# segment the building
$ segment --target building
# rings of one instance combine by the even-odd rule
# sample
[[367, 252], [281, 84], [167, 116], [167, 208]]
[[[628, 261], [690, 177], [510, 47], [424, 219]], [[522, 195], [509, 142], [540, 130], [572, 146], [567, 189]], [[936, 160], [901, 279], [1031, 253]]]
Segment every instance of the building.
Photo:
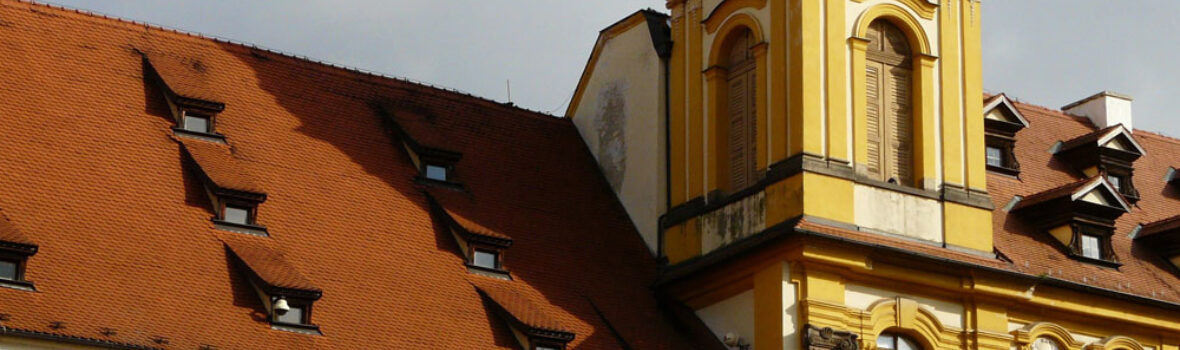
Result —
[[1180, 345], [1180, 252], [1176, 248], [1180, 193], [1175, 169], [1180, 140], [1133, 128], [1131, 97], [1105, 91], [1056, 110], [1025, 103], [1003, 94], [985, 94], [981, 83], [980, 0], [667, 0], [668, 15], [642, 10], [601, 31], [568, 112], [648, 246], [664, 264], [656, 290], [691, 309], [726, 345], [759, 349], [1020, 349], [1024, 350], [1175, 349]]
[[980, 5], [976, 0], [668, 0], [669, 14], [639, 11], [602, 31], [567, 114], [562, 119], [455, 92], [238, 44], [36, 3], [0, 0], [0, 214], [0, 349], [358, 349], [362, 348], [551, 349], [1180, 350], [1180, 186], [1179, 140], [1133, 128], [1131, 98], [1107, 91], [1054, 110], [983, 92], [980, 67]]
[[692, 349], [705, 328], [690, 312], [662, 306], [649, 287], [657, 278], [658, 266], [616, 201], [570, 121], [447, 90], [333, 66], [239, 44], [34, 3], [0, 0], [0, 151], [5, 176], [0, 179], [0, 303], [0, 349], [562, 349]]

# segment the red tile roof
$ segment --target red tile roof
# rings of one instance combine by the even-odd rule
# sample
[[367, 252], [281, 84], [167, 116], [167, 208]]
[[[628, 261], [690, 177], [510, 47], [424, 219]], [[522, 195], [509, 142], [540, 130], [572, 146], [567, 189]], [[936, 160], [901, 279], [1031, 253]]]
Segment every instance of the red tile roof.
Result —
[[[471, 204], [453, 209], [459, 217], [514, 238], [502, 261], [514, 280], [504, 282], [546, 316], [577, 335], [569, 346], [579, 349], [616, 349], [621, 341], [636, 349], [694, 349], [665, 314], [648, 286], [656, 279], [658, 265], [627, 218], [571, 122], [450, 91], [316, 63], [250, 47], [42, 5], [0, 0], [0, 86], [5, 102], [0, 105], [0, 166], [0, 207], [41, 249], [28, 263], [27, 278], [36, 283], [37, 293], [0, 288], [0, 310], [9, 315], [5, 328], [172, 349], [194, 349], [206, 343], [221, 349], [404, 349], [408, 348], [517, 349], [510, 330], [489, 309], [469, 281], [482, 277], [469, 274], [454, 239], [440, 230], [431, 215], [415, 168], [372, 105], [389, 102], [425, 142], [464, 154], [453, 173], [466, 190], [428, 189], [466, 198]], [[292, 269], [323, 291], [312, 320], [325, 335], [316, 336], [271, 329], [262, 303], [236, 268], [222, 238], [236, 233], [218, 232], [210, 220], [210, 201], [186, 164], [184, 149], [169, 136], [174, 123], [163, 94], [146, 77], [140, 50], [156, 63], [172, 59], [179, 68], [161, 73], [174, 90], [226, 104], [215, 129], [226, 137], [232, 159], [220, 148], [211, 167], [205, 151], [192, 152], [204, 168], [228, 170], [210, 175], [220, 184], [239, 181], [235, 172], [247, 173], [269, 196], [257, 209], [270, 237], [243, 237], [282, 252], [287, 265], [273, 277], [275, 283], [302, 283], [287, 275]], [[57, 320], [66, 327], [49, 328]], [[166, 346], [152, 339], [168, 338]]]
[[1018, 177], [989, 173], [988, 190], [996, 207], [994, 221], [996, 249], [1012, 259], [1012, 270], [1031, 275], [1044, 275], [1078, 284], [1180, 304], [1180, 278], [1173, 267], [1149, 247], [1135, 244], [1130, 236], [1136, 226], [1165, 219], [1180, 211], [1180, 189], [1163, 181], [1168, 168], [1176, 165], [1175, 154], [1180, 153], [1180, 140], [1141, 130], [1134, 131], [1133, 137], [1146, 150], [1146, 154], [1134, 162], [1134, 184], [1142, 199], [1116, 220], [1116, 230], [1112, 239], [1113, 250], [1122, 266], [1117, 269], [1103, 267], [1070, 258], [1048, 234], [1038, 229], [1037, 224], [1030, 219], [1003, 211], [1003, 206], [1016, 195], [1027, 196], [1083, 181], [1073, 167], [1049, 152], [1055, 143], [1088, 135], [1101, 134], [1087, 118], [1069, 115], [1057, 110], [1016, 102], [1018, 110], [1030, 121], [1030, 126], [1017, 134], [1015, 151], [1022, 166]]

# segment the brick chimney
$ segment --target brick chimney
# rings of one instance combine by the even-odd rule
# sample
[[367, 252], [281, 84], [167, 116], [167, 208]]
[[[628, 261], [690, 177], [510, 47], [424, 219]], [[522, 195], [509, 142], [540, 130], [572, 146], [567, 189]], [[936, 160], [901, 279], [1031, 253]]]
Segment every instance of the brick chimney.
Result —
[[1132, 119], [1132, 97], [1126, 95], [1108, 91], [1104, 91], [1062, 107], [1063, 111], [1070, 114], [1088, 117], [1096, 127], [1100, 129], [1119, 124], [1124, 126], [1133, 133]]

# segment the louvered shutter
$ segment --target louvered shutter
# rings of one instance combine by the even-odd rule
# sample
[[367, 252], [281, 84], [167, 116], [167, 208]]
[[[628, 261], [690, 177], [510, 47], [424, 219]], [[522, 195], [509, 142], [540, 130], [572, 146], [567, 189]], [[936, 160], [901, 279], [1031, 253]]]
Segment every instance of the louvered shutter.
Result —
[[749, 118], [748, 89], [746, 74], [731, 74], [728, 83], [728, 104], [729, 128], [728, 132], [730, 184], [730, 188], [734, 190], [741, 189], [747, 186], [748, 180], [746, 169], [748, 165], [747, 152], [748, 136], [745, 130]]
[[912, 74], [910, 70], [897, 67], [889, 67], [890, 73], [888, 78], [890, 91], [889, 98], [890, 132], [889, 136], [890, 158], [890, 172], [887, 177], [896, 179], [899, 184], [908, 185], [913, 185], [914, 154], [914, 146], [912, 129], [912, 93], [911, 80]]
[[866, 69], [866, 129], [868, 157], [865, 162], [869, 173], [878, 178], [882, 176], [882, 143], [883, 139], [881, 133], [882, 116], [881, 77], [881, 64], [874, 62], [868, 62]]
[[757, 93], [763, 93], [758, 91], [756, 86], [757, 80], [757, 72], [750, 63], [751, 68], [746, 74], [747, 91], [746, 96], [747, 104], [745, 123], [745, 145], [746, 153], [745, 158], [747, 163], [745, 168], [747, 181], [747, 185], [753, 185], [758, 179], [755, 174], [756, 167], [757, 135]]

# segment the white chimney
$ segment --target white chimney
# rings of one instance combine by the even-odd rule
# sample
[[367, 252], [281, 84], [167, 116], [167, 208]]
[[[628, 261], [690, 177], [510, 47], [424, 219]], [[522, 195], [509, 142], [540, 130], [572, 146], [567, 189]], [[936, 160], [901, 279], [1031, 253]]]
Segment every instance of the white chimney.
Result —
[[1123, 125], [1128, 131], [1133, 132], [1132, 119], [1132, 97], [1126, 95], [1108, 91], [1104, 91], [1094, 95], [1062, 107], [1063, 112], [1071, 114], [1088, 117], [1096, 127], [1100, 129], [1119, 124]]

